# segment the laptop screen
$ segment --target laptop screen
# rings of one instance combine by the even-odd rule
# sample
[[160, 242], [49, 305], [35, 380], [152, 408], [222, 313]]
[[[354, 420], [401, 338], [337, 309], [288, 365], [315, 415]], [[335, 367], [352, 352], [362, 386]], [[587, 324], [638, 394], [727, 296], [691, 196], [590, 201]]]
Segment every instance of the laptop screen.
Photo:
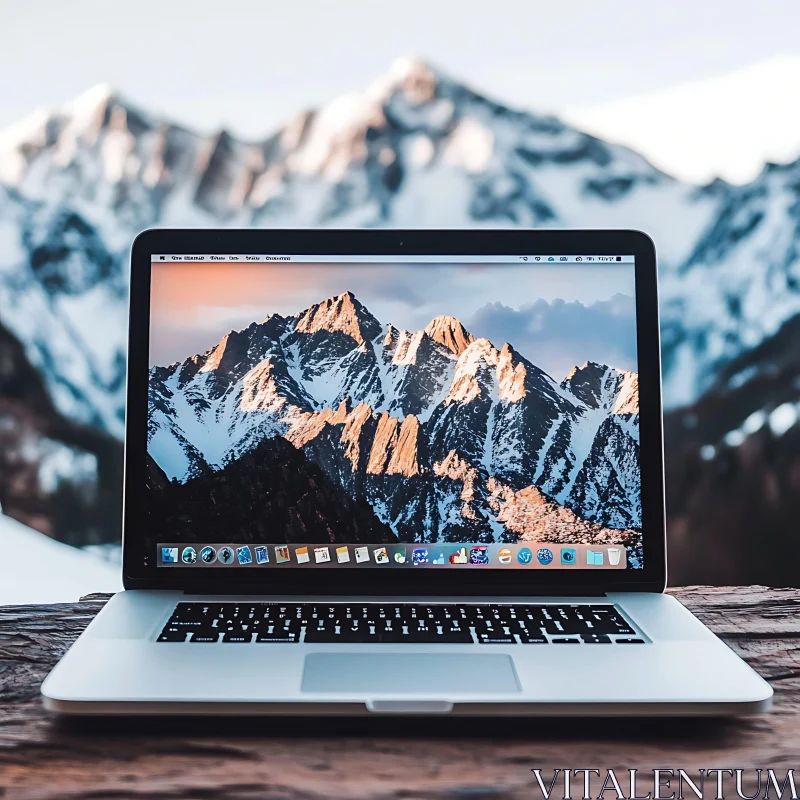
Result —
[[152, 255], [146, 509], [148, 546], [158, 567], [166, 569], [421, 569], [618, 570], [643, 568], [634, 256], [541, 254], [496, 257], [208, 255]]

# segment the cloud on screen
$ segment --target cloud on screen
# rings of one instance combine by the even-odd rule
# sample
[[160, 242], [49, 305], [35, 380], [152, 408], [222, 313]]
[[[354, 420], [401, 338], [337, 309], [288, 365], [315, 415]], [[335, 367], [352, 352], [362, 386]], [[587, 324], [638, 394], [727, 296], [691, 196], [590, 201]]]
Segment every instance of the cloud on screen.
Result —
[[635, 302], [631, 296], [616, 294], [608, 300], [585, 305], [581, 302], [556, 299], [550, 302], [539, 300], [515, 309], [498, 302], [489, 303], [478, 309], [467, 326], [474, 335], [488, 338], [498, 347], [507, 342], [530, 361], [546, 371], [557, 380], [561, 380], [574, 365], [590, 360], [629, 370], [637, 370]]

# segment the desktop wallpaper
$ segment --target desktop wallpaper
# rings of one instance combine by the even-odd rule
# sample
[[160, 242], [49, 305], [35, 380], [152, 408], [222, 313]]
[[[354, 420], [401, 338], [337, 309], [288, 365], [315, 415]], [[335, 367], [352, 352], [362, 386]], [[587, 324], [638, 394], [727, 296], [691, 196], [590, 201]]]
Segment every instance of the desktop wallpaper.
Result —
[[539, 266], [507, 264], [154, 263], [152, 277], [148, 437], [148, 536], [159, 542], [288, 542], [611, 543], [627, 545], [631, 565], [640, 567], [641, 523], [636, 336], [632, 264]]

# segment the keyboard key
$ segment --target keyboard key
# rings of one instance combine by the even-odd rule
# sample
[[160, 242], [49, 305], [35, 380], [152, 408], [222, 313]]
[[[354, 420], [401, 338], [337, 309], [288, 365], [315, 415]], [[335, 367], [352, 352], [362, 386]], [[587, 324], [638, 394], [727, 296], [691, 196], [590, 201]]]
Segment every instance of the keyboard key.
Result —
[[236, 633], [226, 633], [222, 638], [222, 642], [244, 643], [248, 643], [252, 641], [252, 634]]
[[576, 638], [554, 638], [551, 642], [558, 644], [579, 644], [580, 640]]
[[187, 631], [183, 630], [169, 631], [164, 630], [158, 638], [158, 642], [184, 642], [187, 637]]
[[462, 631], [448, 631], [437, 637], [435, 641], [436, 644], [471, 644], [474, 642], [472, 634], [467, 630]]
[[560, 619], [558, 620], [546, 621], [543, 627], [546, 632], [551, 635], [561, 635], [571, 633], [573, 632], [570, 627], [565, 621]]
[[[320, 629], [308, 629], [305, 633], [304, 641], [307, 643], [321, 644], [330, 643], [336, 643], [341, 641], [340, 637], [336, 634], [334, 630]], [[259, 636], [257, 640], [260, 641], [266, 640]]]
[[254, 641], [262, 643], [292, 643], [299, 642], [300, 638], [298, 634], [294, 633], [286, 633], [283, 631], [279, 631], [272, 633], [259, 633]]
[[595, 643], [601, 643], [605, 644], [613, 642], [608, 635], [602, 634], [582, 634], [581, 638], [583, 642], [588, 644]]
[[642, 644], [646, 642], [642, 639], [636, 638], [618, 638], [614, 641], [618, 644]]

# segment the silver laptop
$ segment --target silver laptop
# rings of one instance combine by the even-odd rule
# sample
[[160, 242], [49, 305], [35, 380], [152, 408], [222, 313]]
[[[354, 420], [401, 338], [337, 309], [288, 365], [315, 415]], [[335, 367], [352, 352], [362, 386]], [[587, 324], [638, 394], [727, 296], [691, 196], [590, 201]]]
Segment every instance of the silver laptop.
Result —
[[153, 230], [139, 235], [132, 249], [124, 520], [124, 591], [112, 598], [45, 681], [42, 691], [47, 709], [74, 714], [207, 714], [718, 715], [766, 710], [772, 689], [681, 605], [667, 595], [656, 261], [650, 238], [632, 231], [265, 231]]

